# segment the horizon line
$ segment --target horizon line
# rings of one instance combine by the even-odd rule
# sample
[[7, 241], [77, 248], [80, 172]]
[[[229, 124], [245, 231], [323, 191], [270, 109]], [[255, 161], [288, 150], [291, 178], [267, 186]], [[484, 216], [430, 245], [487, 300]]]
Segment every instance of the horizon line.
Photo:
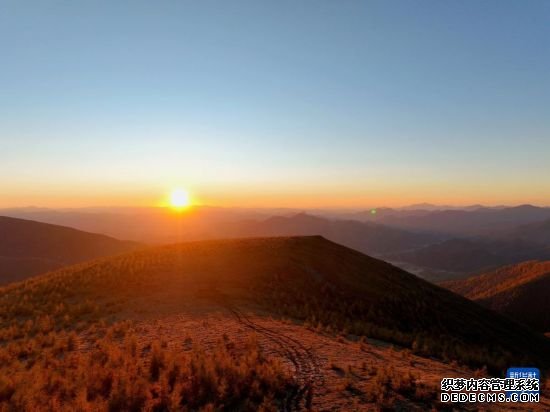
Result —
[[[352, 211], [357, 210], [390, 209], [394, 210], [415, 208], [418, 210], [425, 208], [456, 209], [487, 208], [495, 209], [500, 208], [516, 208], [523, 207], [550, 208], [550, 205], [546, 205], [530, 203], [504, 204], [496, 204], [492, 205], [488, 204], [475, 203], [463, 205], [451, 204], [439, 204], [424, 202], [418, 203], [406, 204], [399, 206], [363, 206], [349, 207], [327, 206], [304, 207], [292, 206], [224, 206], [209, 204], [191, 204], [187, 209], [198, 208], [208, 208], [227, 209], [260, 210], [280, 209], [285, 210], [347, 210]], [[75, 206], [71, 207], [63, 206], [48, 206], [27, 205], [23, 206], [6, 206], [0, 207], [0, 211], [14, 209], [32, 209], [61, 210], [109, 209], [170, 209], [173, 207], [166, 205], [105, 205]]]

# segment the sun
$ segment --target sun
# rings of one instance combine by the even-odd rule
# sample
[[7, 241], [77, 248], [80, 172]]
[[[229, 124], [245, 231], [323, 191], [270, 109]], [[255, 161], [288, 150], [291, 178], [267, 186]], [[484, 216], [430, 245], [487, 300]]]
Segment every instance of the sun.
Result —
[[190, 198], [189, 194], [186, 190], [182, 189], [175, 189], [171, 192], [170, 197], [170, 204], [173, 208], [177, 209], [181, 209], [186, 207], [190, 205]]

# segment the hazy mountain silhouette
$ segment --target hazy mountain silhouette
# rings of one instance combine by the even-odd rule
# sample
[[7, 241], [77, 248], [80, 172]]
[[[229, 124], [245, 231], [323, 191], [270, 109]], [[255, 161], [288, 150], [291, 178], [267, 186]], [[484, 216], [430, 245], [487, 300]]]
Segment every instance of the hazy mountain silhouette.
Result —
[[550, 259], [550, 248], [540, 244], [521, 239], [498, 240], [486, 238], [460, 239], [455, 238], [407, 252], [387, 255], [387, 258], [395, 262], [404, 262], [413, 264], [420, 267], [452, 272], [473, 273], [498, 267], [504, 265], [532, 259]]
[[[221, 237], [224, 223], [246, 220], [260, 220], [275, 216], [291, 217], [298, 213], [292, 209], [260, 209], [226, 208], [203, 206], [194, 206], [180, 214], [165, 208], [100, 208], [66, 209], [22, 208], [0, 210], [0, 215], [26, 219], [67, 226], [95, 233], [101, 233], [120, 238], [152, 243], [159, 243], [206, 238]], [[378, 208], [361, 212], [330, 211], [318, 210], [305, 213], [331, 220], [356, 220], [380, 224], [413, 232], [428, 232], [438, 234], [447, 238], [458, 237], [469, 237], [481, 235], [503, 235], [523, 225], [550, 220], [550, 208], [543, 208], [527, 205], [515, 207], [486, 207], [475, 205], [461, 209], [443, 210], [435, 209], [439, 206], [420, 204], [405, 208]], [[428, 210], [420, 208], [430, 206]]]
[[378, 213], [374, 214], [367, 212], [363, 215], [368, 220], [391, 226], [409, 230], [442, 233], [451, 236], [467, 236], [492, 235], [511, 230], [521, 225], [542, 221], [550, 219], [550, 208], [543, 208], [530, 205], [522, 205], [516, 207], [494, 208], [481, 207], [470, 210], [437, 210], [433, 211], [419, 210], [392, 211], [392, 213]]
[[197, 206], [180, 213], [164, 208], [93, 209], [60, 211], [37, 209], [23, 209], [7, 211], [12, 214], [29, 217], [42, 221], [70, 226], [82, 230], [106, 234], [119, 238], [130, 239], [148, 243], [172, 243], [180, 241], [202, 240], [221, 238], [260, 236], [320, 235], [366, 253], [377, 254], [408, 250], [441, 240], [441, 236], [415, 233], [385, 226], [353, 220], [331, 219], [304, 213], [288, 213], [284, 216], [269, 216], [274, 210], [262, 210]]
[[414, 233], [377, 224], [360, 222], [353, 220], [346, 220], [328, 219], [310, 215], [306, 213], [300, 213], [293, 216], [287, 217], [278, 216], [259, 221], [240, 221], [226, 226], [225, 234], [230, 237], [273, 236], [320, 235], [328, 239], [359, 251], [375, 255], [392, 252], [401, 251], [417, 248], [438, 241], [439, 237], [435, 235]]
[[550, 219], [543, 221], [520, 226], [506, 235], [511, 238], [515, 238], [528, 240], [542, 245], [546, 245], [550, 246]]

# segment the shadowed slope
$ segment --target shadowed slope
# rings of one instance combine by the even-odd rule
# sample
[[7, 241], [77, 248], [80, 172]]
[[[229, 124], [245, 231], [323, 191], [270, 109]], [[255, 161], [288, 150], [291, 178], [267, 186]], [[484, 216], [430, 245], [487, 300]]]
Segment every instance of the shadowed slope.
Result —
[[70, 228], [26, 220], [0, 216], [0, 283], [6, 283], [22, 279], [66, 265], [132, 250], [138, 247], [137, 243], [118, 240], [107, 236], [84, 232]]
[[550, 261], [530, 261], [503, 267], [494, 271], [462, 280], [446, 282], [441, 285], [468, 298], [476, 301], [494, 310], [505, 314], [537, 329], [544, 332], [550, 331], [550, 302], [548, 298], [550, 290]]

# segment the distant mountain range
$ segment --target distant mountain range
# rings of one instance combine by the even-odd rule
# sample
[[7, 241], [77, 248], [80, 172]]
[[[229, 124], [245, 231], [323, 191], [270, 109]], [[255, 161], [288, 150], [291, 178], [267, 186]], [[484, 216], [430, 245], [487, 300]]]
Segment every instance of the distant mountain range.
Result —
[[180, 241], [259, 236], [322, 235], [330, 239], [366, 253], [377, 254], [408, 250], [439, 241], [442, 237], [434, 234], [416, 233], [372, 223], [315, 216], [305, 213], [290, 214], [283, 216], [266, 216], [254, 210], [199, 207], [194, 207], [182, 213], [176, 213], [168, 209], [156, 208], [74, 211], [29, 210], [7, 211], [13, 215], [22, 216], [52, 223], [67, 225], [80, 229], [148, 243], [171, 243]]
[[411, 209], [402, 210], [390, 209], [377, 209], [375, 213], [368, 211], [358, 214], [356, 218], [408, 230], [430, 232], [463, 237], [499, 235], [516, 228], [521, 225], [525, 225], [550, 219], [550, 208], [545, 208], [528, 205], [522, 205], [515, 207], [501, 207], [495, 208], [481, 207], [468, 210], [441, 210]]
[[546, 261], [530, 261], [503, 267], [493, 271], [461, 280], [445, 282], [440, 285], [449, 289], [481, 304], [491, 309], [504, 314], [542, 332], [550, 332], [550, 260]]
[[395, 253], [389, 254], [383, 257], [393, 262], [405, 262], [419, 267], [428, 268], [438, 271], [444, 271], [452, 273], [473, 273], [487, 270], [509, 264], [534, 259], [550, 259], [550, 247], [546, 245], [532, 242], [522, 238], [513, 238], [500, 240], [484, 238], [465, 239], [459, 238], [453, 238], [439, 243], [433, 244], [403, 253]]
[[462, 277], [508, 264], [534, 259], [550, 259], [550, 208], [527, 205], [512, 207], [487, 207], [479, 205], [460, 207], [419, 204], [401, 208], [380, 208], [358, 212], [338, 210], [317, 210], [299, 213], [294, 209], [253, 209], [195, 206], [181, 213], [163, 208], [97, 208], [56, 210], [35, 208], [25, 208], [0, 211], [6, 215], [68, 226], [87, 231], [151, 244], [172, 243], [181, 241], [258, 236], [321, 235], [329, 239], [360, 251], [383, 258], [434, 281]]
[[121, 241], [107, 236], [89, 233], [66, 227], [0, 216], [0, 284], [6, 283], [22, 279], [67, 265], [105, 256], [112, 255], [136, 249], [139, 245], [134, 242]]
[[174, 222], [182, 222], [184, 232], [207, 232], [215, 234], [218, 222], [234, 222], [242, 220], [260, 220], [275, 216], [288, 217], [303, 213], [333, 220], [354, 220], [381, 224], [415, 232], [429, 232], [444, 235], [448, 238], [498, 235], [514, 230], [520, 226], [550, 220], [550, 208], [527, 205], [512, 207], [487, 207], [476, 205], [461, 208], [426, 204], [420, 204], [402, 208], [375, 208], [360, 212], [336, 210], [262, 209], [228, 208], [201, 206], [195, 206], [179, 214], [164, 208], [94, 208], [72, 209], [18, 208], [0, 210], [0, 215], [27, 219], [68, 226], [83, 230], [106, 234], [120, 238], [157, 243], [172, 239], [176, 240]]
[[550, 219], [544, 221], [532, 223], [525, 225], [519, 227], [507, 234], [511, 238], [520, 239], [532, 242], [543, 245], [550, 245]]
[[377, 255], [395, 251], [404, 251], [421, 247], [438, 241], [440, 237], [433, 234], [414, 233], [377, 224], [360, 222], [352, 220], [344, 220], [328, 219], [310, 215], [305, 213], [301, 213], [288, 217], [279, 216], [257, 221], [241, 221], [226, 225], [223, 231], [225, 236], [232, 237], [290, 236], [319, 235], [333, 241], [365, 253]]

